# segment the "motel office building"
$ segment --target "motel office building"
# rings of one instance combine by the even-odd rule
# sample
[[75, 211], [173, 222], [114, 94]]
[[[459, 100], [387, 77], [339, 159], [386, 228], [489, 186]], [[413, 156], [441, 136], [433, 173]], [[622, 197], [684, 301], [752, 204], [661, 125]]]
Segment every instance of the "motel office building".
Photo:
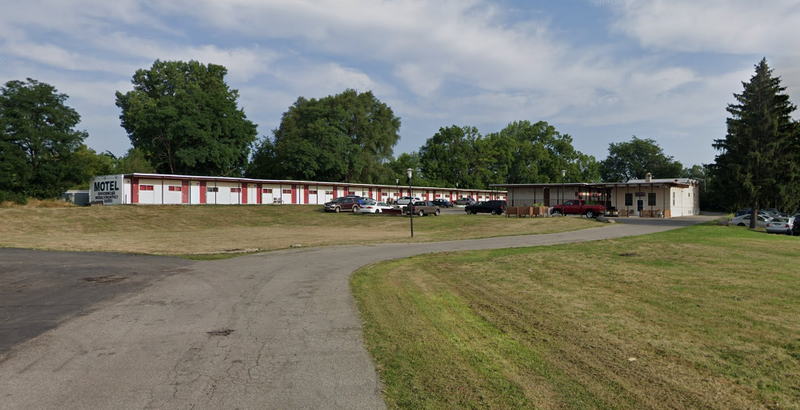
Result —
[[498, 184], [493, 186], [507, 189], [508, 206], [531, 206], [536, 203], [551, 207], [566, 201], [578, 199], [593, 203], [603, 204], [609, 209], [615, 209], [620, 216], [673, 217], [699, 215], [699, 183], [695, 180], [685, 178], [663, 179], [646, 178], [641, 180], [633, 180], [623, 183], [588, 183]]
[[506, 198], [505, 191], [430, 187], [411, 187], [398, 185], [362, 184], [335, 182], [280, 180], [159, 174], [134, 173], [130, 174], [108, 175], [95, 177], [90, 187], [90, 199], [92, 203], [117, 204], [178, 204], [190, 205], [213, 204], [313, 204], [320, 205], [342, 196], [353, 195], [368, 197], [381, 201], [395, 200], [403, 196], [415, 196], [425, 200], [444, 199], [452, 201], [461, 198], [470, 197], [478, 201]]

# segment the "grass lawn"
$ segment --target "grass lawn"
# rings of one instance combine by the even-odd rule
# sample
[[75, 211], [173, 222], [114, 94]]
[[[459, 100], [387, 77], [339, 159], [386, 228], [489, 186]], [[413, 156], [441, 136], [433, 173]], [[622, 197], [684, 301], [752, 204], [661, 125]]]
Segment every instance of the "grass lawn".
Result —
[[383, 380], [385, 400], [390, 407], [419, 408], [610, 408], [800, 408], [800, 238], [773, 236], [736, 227], [702, 225], [640, 237], [547, 247], [426, 255], [367, 266], [352, 277], [352, 287], [364, 321], [365, 339]]
[[[296, 244], [306, 246], [363, 243], [409, 241], [409, 219], [398, 216], [323, 213], [320, 206], [210, 206], [128, 206], [51, 208], [23, 207], [0, 208], [0, 247], [16, 247], [61, 250], [133, 252], [137, 253], [198, 255], [209, 254], [214, 257], [222, 252], [248, 252], [286, 248]], [[415, 218], [415, 241], [447, 240], [509, 235], [550, 233], [602, 226], [596, 222], [579, 218], [552, 218], [522, 219], [463, 214], [444, 215]]]

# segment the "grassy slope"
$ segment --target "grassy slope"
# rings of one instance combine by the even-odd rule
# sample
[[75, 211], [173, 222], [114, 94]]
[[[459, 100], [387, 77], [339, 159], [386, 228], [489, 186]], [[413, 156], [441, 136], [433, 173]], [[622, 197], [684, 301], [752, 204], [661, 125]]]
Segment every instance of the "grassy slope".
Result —
[[373, 265], [357, 272], [351, 281], [365, 324], [365, 337], [385, 385], [385, 398], [391, 407], [425, 408], [610, 407], [638, 408], [691, 407], [734, 408], [774, 407], [798, 409], [800, 398], [800, 239], [762, 234], [735, 227], [697, 226], [648, 236], [550, 247], [428, 255]]
[[[248, 251], [286, 248], [294, 244], [309, 246], [335, 244], [400, 241], [409, 240], [408, 219], [399, 216], [339, 214], [323, 213], [320, 206], [116, 206], [110, 207], [34, 208], [0, 208], [0, 246], [66, 250], [93, 250], [167, 254], [198, 254], [228, 251]], [[457, 214], [415, 218], [415, 240], [422, 241], [472, 238], [506, 235], [547, 233], [602, 226], [595, 222], [577, 218], [521, 219]]]

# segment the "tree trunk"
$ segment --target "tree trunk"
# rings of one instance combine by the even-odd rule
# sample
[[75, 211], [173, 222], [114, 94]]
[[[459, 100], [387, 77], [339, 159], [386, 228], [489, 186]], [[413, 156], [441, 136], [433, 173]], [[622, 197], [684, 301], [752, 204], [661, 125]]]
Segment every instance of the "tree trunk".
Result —
[[757, 206], [759, 206], [757, 204], [752, 207], [751, 212], [750, 226], [748, 227], [751, 229], [755, 229], [756, 227], [756, 223], [758, 214], [758, 210]]

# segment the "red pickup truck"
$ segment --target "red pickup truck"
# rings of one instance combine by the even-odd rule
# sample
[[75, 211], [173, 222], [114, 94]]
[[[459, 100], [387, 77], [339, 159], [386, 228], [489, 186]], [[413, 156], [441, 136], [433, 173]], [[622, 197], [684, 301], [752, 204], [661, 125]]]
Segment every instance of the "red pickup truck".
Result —
[[552, 214], [560, 214], [565, 215], [570, 214], [585, 215], [590, 218], [605, 214], [606, 208], [602, 205], [586, 205], [584, 200], [567, 200], [563, 204], [554, 206], [552, 210]]

